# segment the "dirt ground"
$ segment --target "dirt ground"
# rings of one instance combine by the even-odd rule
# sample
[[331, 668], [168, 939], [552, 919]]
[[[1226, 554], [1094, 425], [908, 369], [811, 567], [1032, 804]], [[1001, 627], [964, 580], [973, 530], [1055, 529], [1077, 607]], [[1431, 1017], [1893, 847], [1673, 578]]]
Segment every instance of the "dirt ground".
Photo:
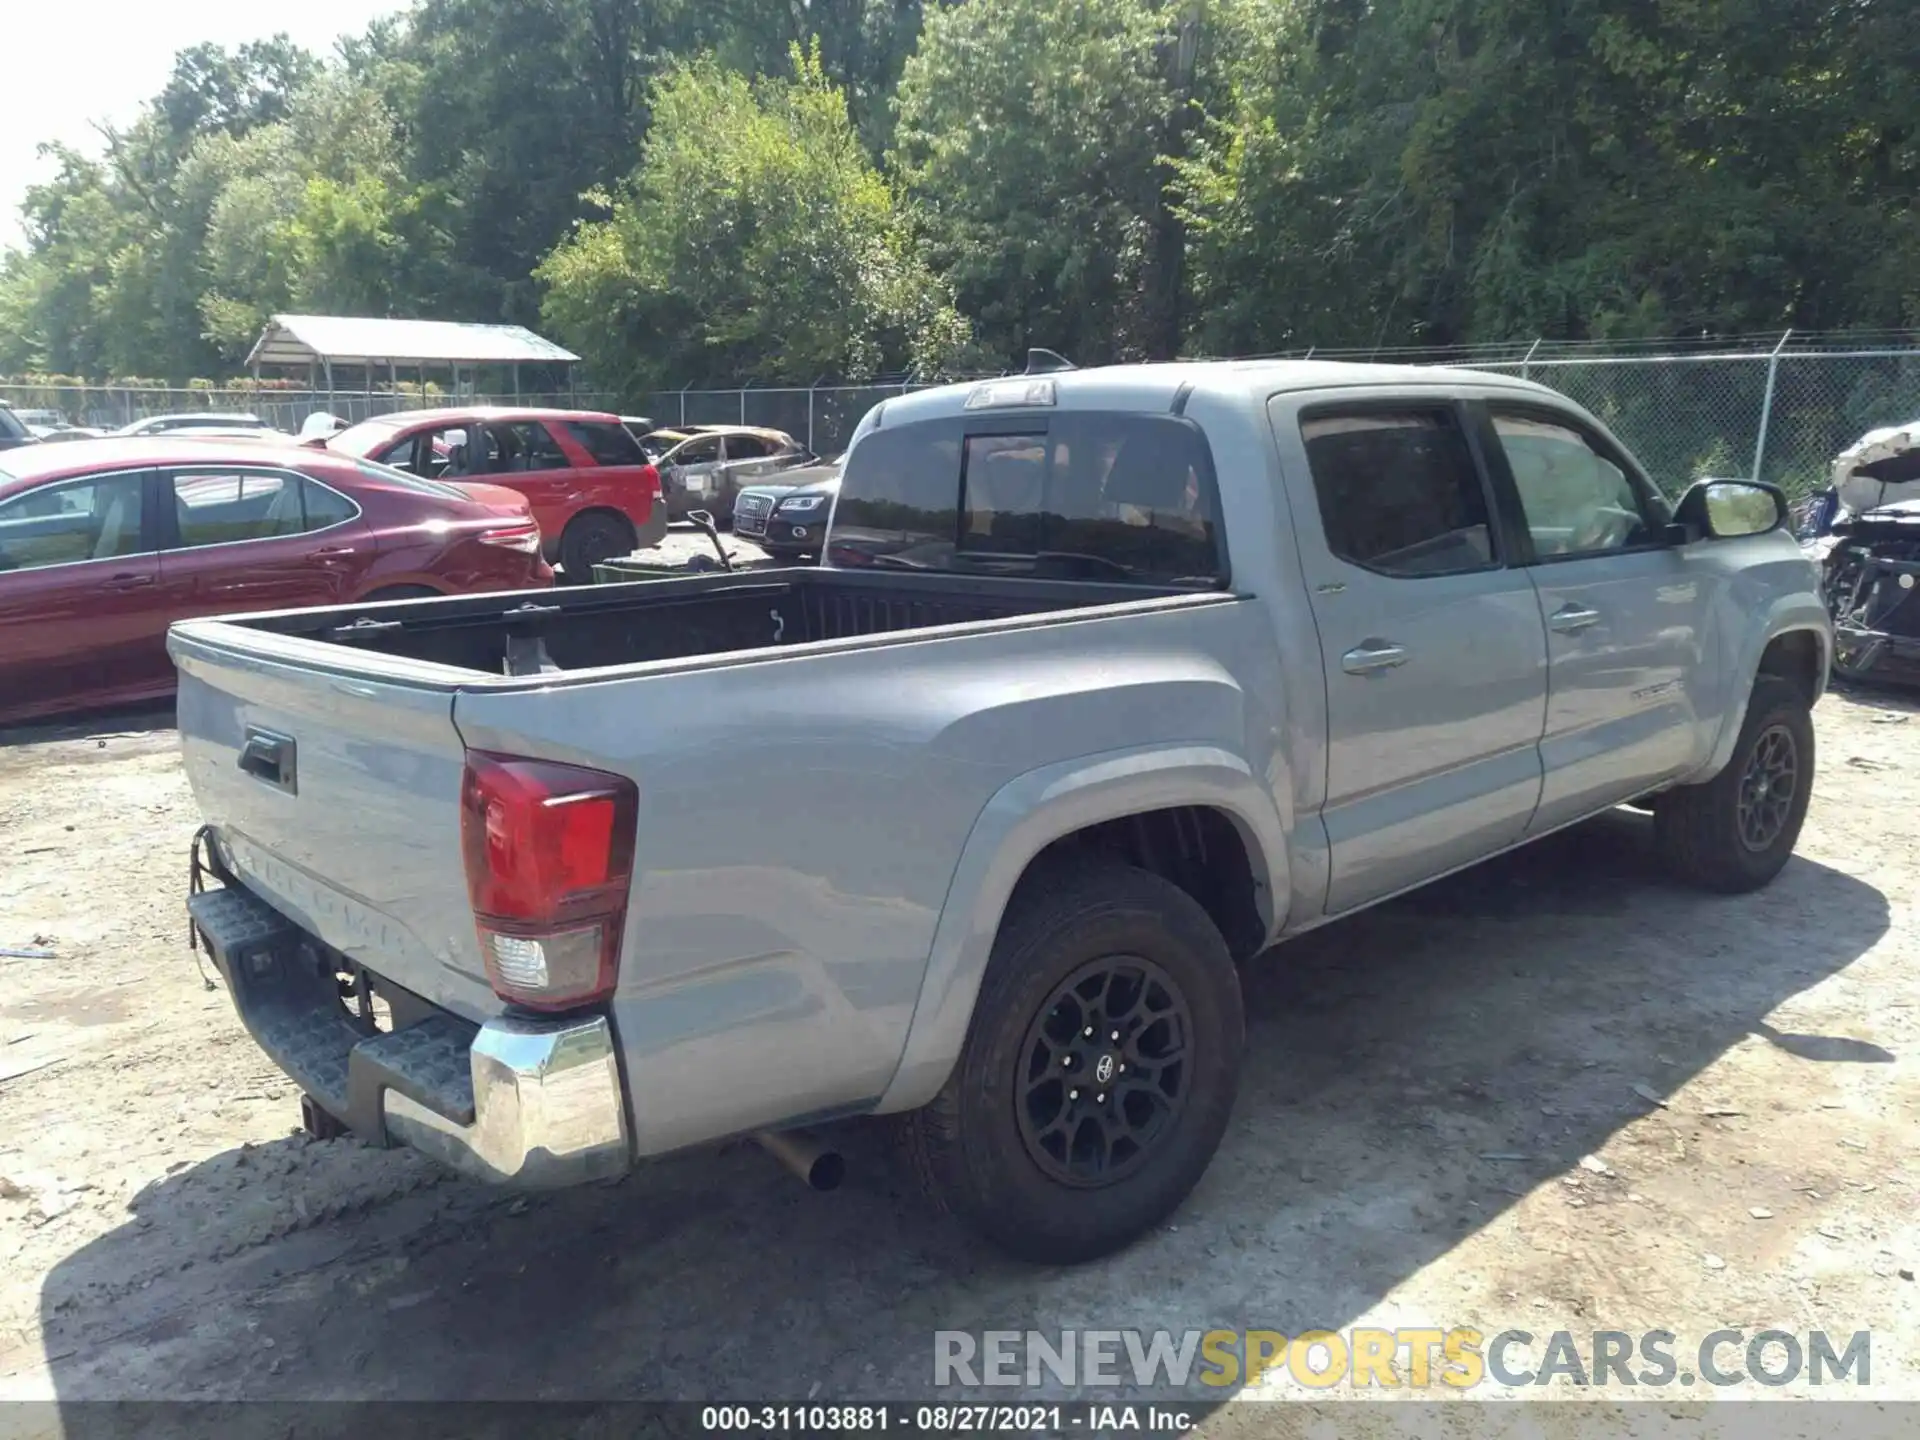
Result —
[[[585, 1191], [521, 1198], [455, 1180], [411, 1154], [301, 1136], [294, 1089], [260, 1054], [187, 952], [183, 904], [194, 812], [165, 714], [0, 736], [0, 946], [52, 952], [0, 964], [0, 1397], [926, 1398], [937, 1329], [1454, 1327], [1535, 1332], [1676, 1331], [1679, 1354], [1713, 1329], [1872, 1332], [1872, 1399], [1920, 1395], [1920, 1248], [1915, 889], [1920, 880], [1920, 713], [1895, 698], [1833, 694], [1819, 708], [1820, 775], [1799, 856], [1771, 889], [1746, 899], [1707, 898], [1666, 883], [1651, 864], [1644, 817], [1622, 812], [1285, 947], [1250, 971], [1250, 1064], [1234, 1122], [1210, 1173], [1172, 1224], [1106, 1263], [1041, 1271], [1004, 1260], [923, 1207], [874, 1124], [848, 1133], [849, 1181], [835, 1195], [810, 1194], [750, 1145], [674, 1158]], [[1728, 1395], [1812, 1395], [1804, 1379], [1776, 1392], [1750, 1382]], [[1223, 1434], [1247, 1428], [1241, 1408], [1215, 1417]], [[1262, 1395], [1305, 1394], [1271, 1377]]]

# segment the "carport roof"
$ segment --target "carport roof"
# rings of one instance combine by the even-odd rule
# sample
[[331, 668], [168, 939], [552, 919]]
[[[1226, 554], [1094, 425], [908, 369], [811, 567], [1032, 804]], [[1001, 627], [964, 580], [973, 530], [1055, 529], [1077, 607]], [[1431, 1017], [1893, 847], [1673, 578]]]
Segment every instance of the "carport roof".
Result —
[[580, 357], [523, 327], [442, 321], [275, 314], [248, 355], [249, 366], [306, 366], [319, 363], [370, 365], [394, 363], [461, 364], [572, 363]]

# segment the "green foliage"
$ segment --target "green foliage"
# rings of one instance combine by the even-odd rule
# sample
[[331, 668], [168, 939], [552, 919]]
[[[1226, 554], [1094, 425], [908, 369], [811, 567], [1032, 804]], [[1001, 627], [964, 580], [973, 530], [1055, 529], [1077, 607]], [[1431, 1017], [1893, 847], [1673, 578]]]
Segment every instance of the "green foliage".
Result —
[[915, 252], [890, 192], [852, 129], [843, 92], [827, 79], [818, 48], [794, 54], [794, 78], [751, 81], [705, 57], [671, 71], [654, 87], [645, 157], [629, 183], [596, 199], [606, 218], [583, 223], [536, 272], [547, 288], [545, 321], [607, 381], [638, 389], [742, 379], [806, 384], [819, 377], [861, 378], [902, 368], [936, 371], [960, 354], [967, 332], [938, 282]]
[[1010, 363], [1030, 344], [1058, 349], [1080, 363], [1169, 352], [1178, 334], [1155, 333], [1154, 235], [1162, 210], [1159, 156], [1175, 103], [1160, 57], [1172, 13], [1134, 0], [971, 0], [933, 11], [901, 81], [894, 161], [936, 265], [947, 275], [985, 343]]
[[1091, 361], [1304, 347], [1920, 326], [1919, 25], [1898, 0], [1144, 0], [942, 0], [749, 0], [413, 0], [323, 61], [280, 39], [181, 51], [162, 90], [91, 153], [60, 147], [22, 209], [25, 248], [0, 257], [0, 370], [187, 378], [233, 370], [275, 309], [548, 323], [592, 360], [599, 384], [731, 383], [1014, 364], [1036, 343]]

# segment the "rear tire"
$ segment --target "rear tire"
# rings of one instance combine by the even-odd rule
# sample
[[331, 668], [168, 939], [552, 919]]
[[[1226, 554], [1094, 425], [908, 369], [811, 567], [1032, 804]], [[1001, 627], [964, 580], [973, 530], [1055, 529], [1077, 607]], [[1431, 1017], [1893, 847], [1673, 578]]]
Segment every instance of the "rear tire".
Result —
[[1045, 1264], [1093, 1260], [1125, 1245], [1172, 1213], [1197, 1183], [1221, 1141], [1237, 1089], [1245, 1042], [1239, 978], [1220, 932], [1191, 896], [1157, 875], [1111, 860], [1087, 860], [1046, 867], [1022, 880], [996, 938], [961, 1058], [938, 1097], [905, 1120], [907, 1153], [929, 1197], [1017, 1257]]
[[1776, 676], [1762, 674], [1755, 679], [1742, 728], [1727, 766], [1709, 782], [1664, 791], [1655, 812], [1654, 835], [1658, 856], [1676, 876], [1700, 888], [1727, 894], [1750, 892], [1769, 883], [1790, 859], [1808, 808], [1815, 763], [1815, 741], [1808, 699], [1795, 685]]
[[606, 511], [590, 511], [574, 517], [565, 528], [559, 547], [560, 558], [567, 582], [571, 584], [590, 584], [593, 580], [593, 565], [631, 552], [637, 548], [637, 538], [631, 525], [625, 518]]

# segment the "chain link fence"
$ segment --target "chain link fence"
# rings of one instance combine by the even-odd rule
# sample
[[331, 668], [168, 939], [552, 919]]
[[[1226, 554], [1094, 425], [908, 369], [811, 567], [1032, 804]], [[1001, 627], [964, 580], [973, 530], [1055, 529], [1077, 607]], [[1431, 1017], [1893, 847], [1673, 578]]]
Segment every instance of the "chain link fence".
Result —
[[1589, 357], [1484, 364], [1480, 367], [1523, 375], [1568, 395], [1608, 424], [1670, 494], [1705, 475], [1754, 477], [1775, 483], [1796, 500], [1825, 487], [1835, 455], [1871, 428], [1908, 422], [1920, 415], [1920, 348], [1792, 351], [1782, 346], [1772, 351], [1743, 354]]
[[[1563, 392], [1596, 414], [1631, 448], [1661, 485], [1675, 494], [1701, 475], [1759, 476], [1799, 499], [1825, 485], [1832, 457], [1869, 429], [1920, 418], [1920, 345], [1907, 336], [1875, 345], [1788, 334], [1719, 342], [1718, 347], [1523, 343], [1443, 350], [1305, 351], [1270, 358], [1354, 359], [1456, 365], [1521, 375]], [[323, 411], [351, 421], [404, 409], [447, 404], [514, 404], [596, 409], [646, 417], [658, 426], [745, 424], [782, 430], [821, 456], [840, 454], [862, 416], [874, 405], [926, 385], [905, 380], [882, 383], [779, 388], [685, 389], [623, 397], [599, 393], [502, 396], [406, 391], [347, 392], [94, 386], [48, 387], [0, 383], [0, 400], [17, 410], [52, 410], [77, 423], [111, 429], [151, 415], [196, 410], [249, 412], [282, 430], [295, 431], [310, 414]]]
[[[1519, 375], [1561, 391], [1596, 415], [1626, 443], [1661, 485], [1675, 495], [1701, 476], [1755, 476], [1779, 485], [1796, 500], [1825, 486], [1833, 457], [1867, 430], [1920, 417], [1920, 343], [1841, 346], [1811, 336], [1796, 345], [1790, 333], [1700, 348], [1662, 350], [1642, 343], [1610, 351], [1591, 345], [1554, 345], [1538, 342], [1440, 350], [1309, 350], [1259, 358], [1318, 358], [1464, 366]], [[924, 386], [909, 381], [878, 385], [666, 391], [639, 397], [638, 410], [659, 425], [746, 424], [781, 429], [824, 456], [840, 452], [860, 419], [876, 403]]]
[[915, 381], [856, 385], [824, 385], [805, 388], [755, 388], [653, 392], [639, 397], [630, 413], [642, 414], [661, 427], [734, 424], [767, 427], [785, 432], [817, 454], [830, 457], [842, 452], [862, 417], [879, 402], [927, 386]]
[[586, 392], [507, 395], [408, 390], [338, 391], [243, 387], [226, 388], [32, 384], [0, 381], [0, 403], [31, 420], [33, 412], [49, 412], [74, 425], [110, 430], [156, 416], [189, 413], [249, 414], [277, 429], [296, 434], [311, 414], [328, 413], [351, 423], [377, 415], [449, 405], [509, 405], [619, 411], [619, 398], [613, 395]]

